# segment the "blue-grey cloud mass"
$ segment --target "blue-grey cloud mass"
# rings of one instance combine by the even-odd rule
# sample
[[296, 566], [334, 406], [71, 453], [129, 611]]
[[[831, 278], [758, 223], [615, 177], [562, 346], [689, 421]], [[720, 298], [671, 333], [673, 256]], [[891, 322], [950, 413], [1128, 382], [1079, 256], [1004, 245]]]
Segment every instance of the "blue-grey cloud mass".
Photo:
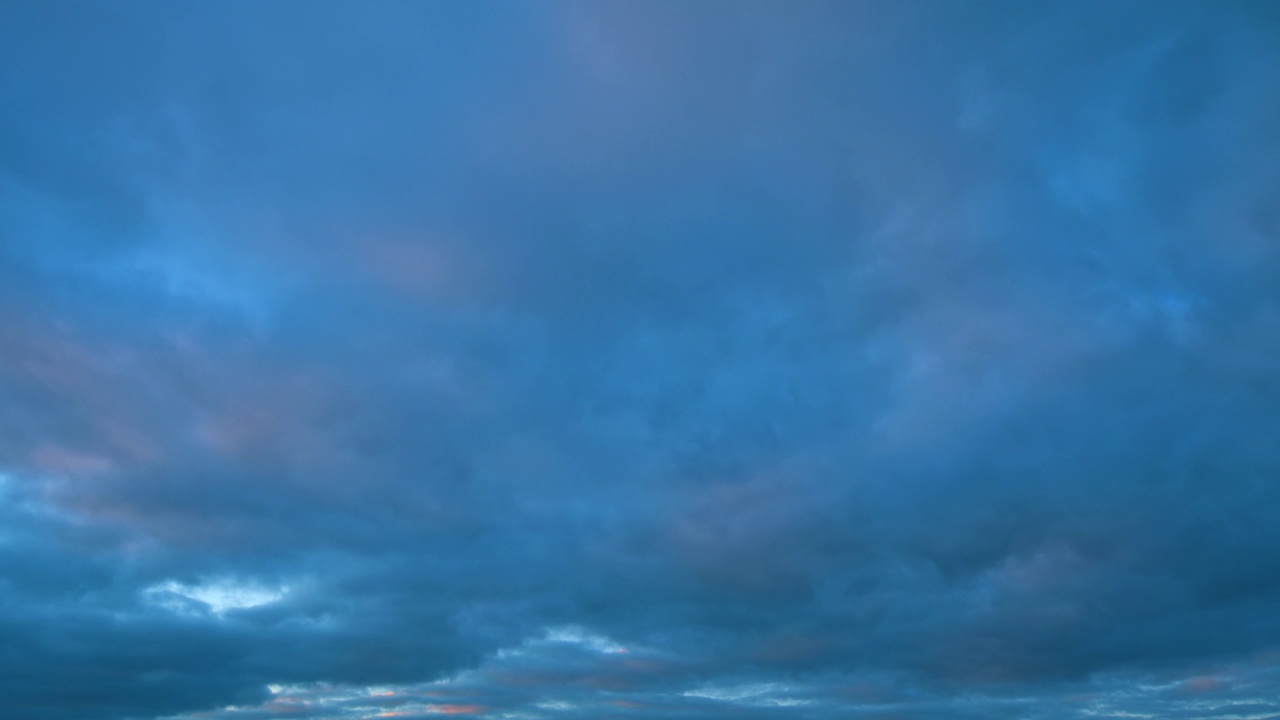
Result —
[[33, 720], [615, 719], [1279, 719], [1280, 709], [1280, 5], [1264, 0], [601, 2], [8, 1], [0, 3], [0, 716]]

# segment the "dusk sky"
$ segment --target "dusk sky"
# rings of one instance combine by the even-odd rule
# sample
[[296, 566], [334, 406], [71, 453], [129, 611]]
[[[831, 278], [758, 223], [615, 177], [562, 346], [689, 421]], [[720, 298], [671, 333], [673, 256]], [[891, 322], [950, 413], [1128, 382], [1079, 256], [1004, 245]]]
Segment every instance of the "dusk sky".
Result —
[[1280, 3], [1273, 0], [777, 0], [406, 2], [0, 0], [0, 718], [18, 720], [426, 720], [447, 715], [478, 720], [1275, 720], [1280, 718]]

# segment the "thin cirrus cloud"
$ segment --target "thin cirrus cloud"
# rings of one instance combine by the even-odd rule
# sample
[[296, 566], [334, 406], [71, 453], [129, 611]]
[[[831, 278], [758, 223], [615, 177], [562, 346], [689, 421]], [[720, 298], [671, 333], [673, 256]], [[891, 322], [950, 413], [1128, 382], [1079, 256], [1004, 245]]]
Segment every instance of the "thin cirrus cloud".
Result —
[[1280, 17], [1268, 2], [888, 2], [600, 3], [571, 1], [539, 4], [371, 2], [7, 4], [0, 14], [0, 708], [30, 720], [481, 718], [1279, 718], [1280, 469]]

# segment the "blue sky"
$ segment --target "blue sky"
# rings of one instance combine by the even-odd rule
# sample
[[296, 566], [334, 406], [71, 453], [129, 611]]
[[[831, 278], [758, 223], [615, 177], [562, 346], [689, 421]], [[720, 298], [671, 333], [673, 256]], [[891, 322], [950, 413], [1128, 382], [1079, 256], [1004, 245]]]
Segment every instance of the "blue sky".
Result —
[[0, 4], [0, 708], [26, 720], [345, 720], [377, 718], [878, 719], [1280, 718], [1280, 53], [1280, 13], [1273, 2], [933, 2], [166, 2], [70, 2]]

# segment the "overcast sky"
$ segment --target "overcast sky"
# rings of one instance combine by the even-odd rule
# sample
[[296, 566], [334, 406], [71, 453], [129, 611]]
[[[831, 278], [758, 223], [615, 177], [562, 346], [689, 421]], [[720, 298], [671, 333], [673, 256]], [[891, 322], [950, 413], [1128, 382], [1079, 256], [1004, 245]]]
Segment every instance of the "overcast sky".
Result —
[[993, 0], [386, 2], [0, 0], [0, 715], [27, 720], [342, 720], [452, 716], [490, 720], [1280, 719], [1280, 4], [1270, 1]]

